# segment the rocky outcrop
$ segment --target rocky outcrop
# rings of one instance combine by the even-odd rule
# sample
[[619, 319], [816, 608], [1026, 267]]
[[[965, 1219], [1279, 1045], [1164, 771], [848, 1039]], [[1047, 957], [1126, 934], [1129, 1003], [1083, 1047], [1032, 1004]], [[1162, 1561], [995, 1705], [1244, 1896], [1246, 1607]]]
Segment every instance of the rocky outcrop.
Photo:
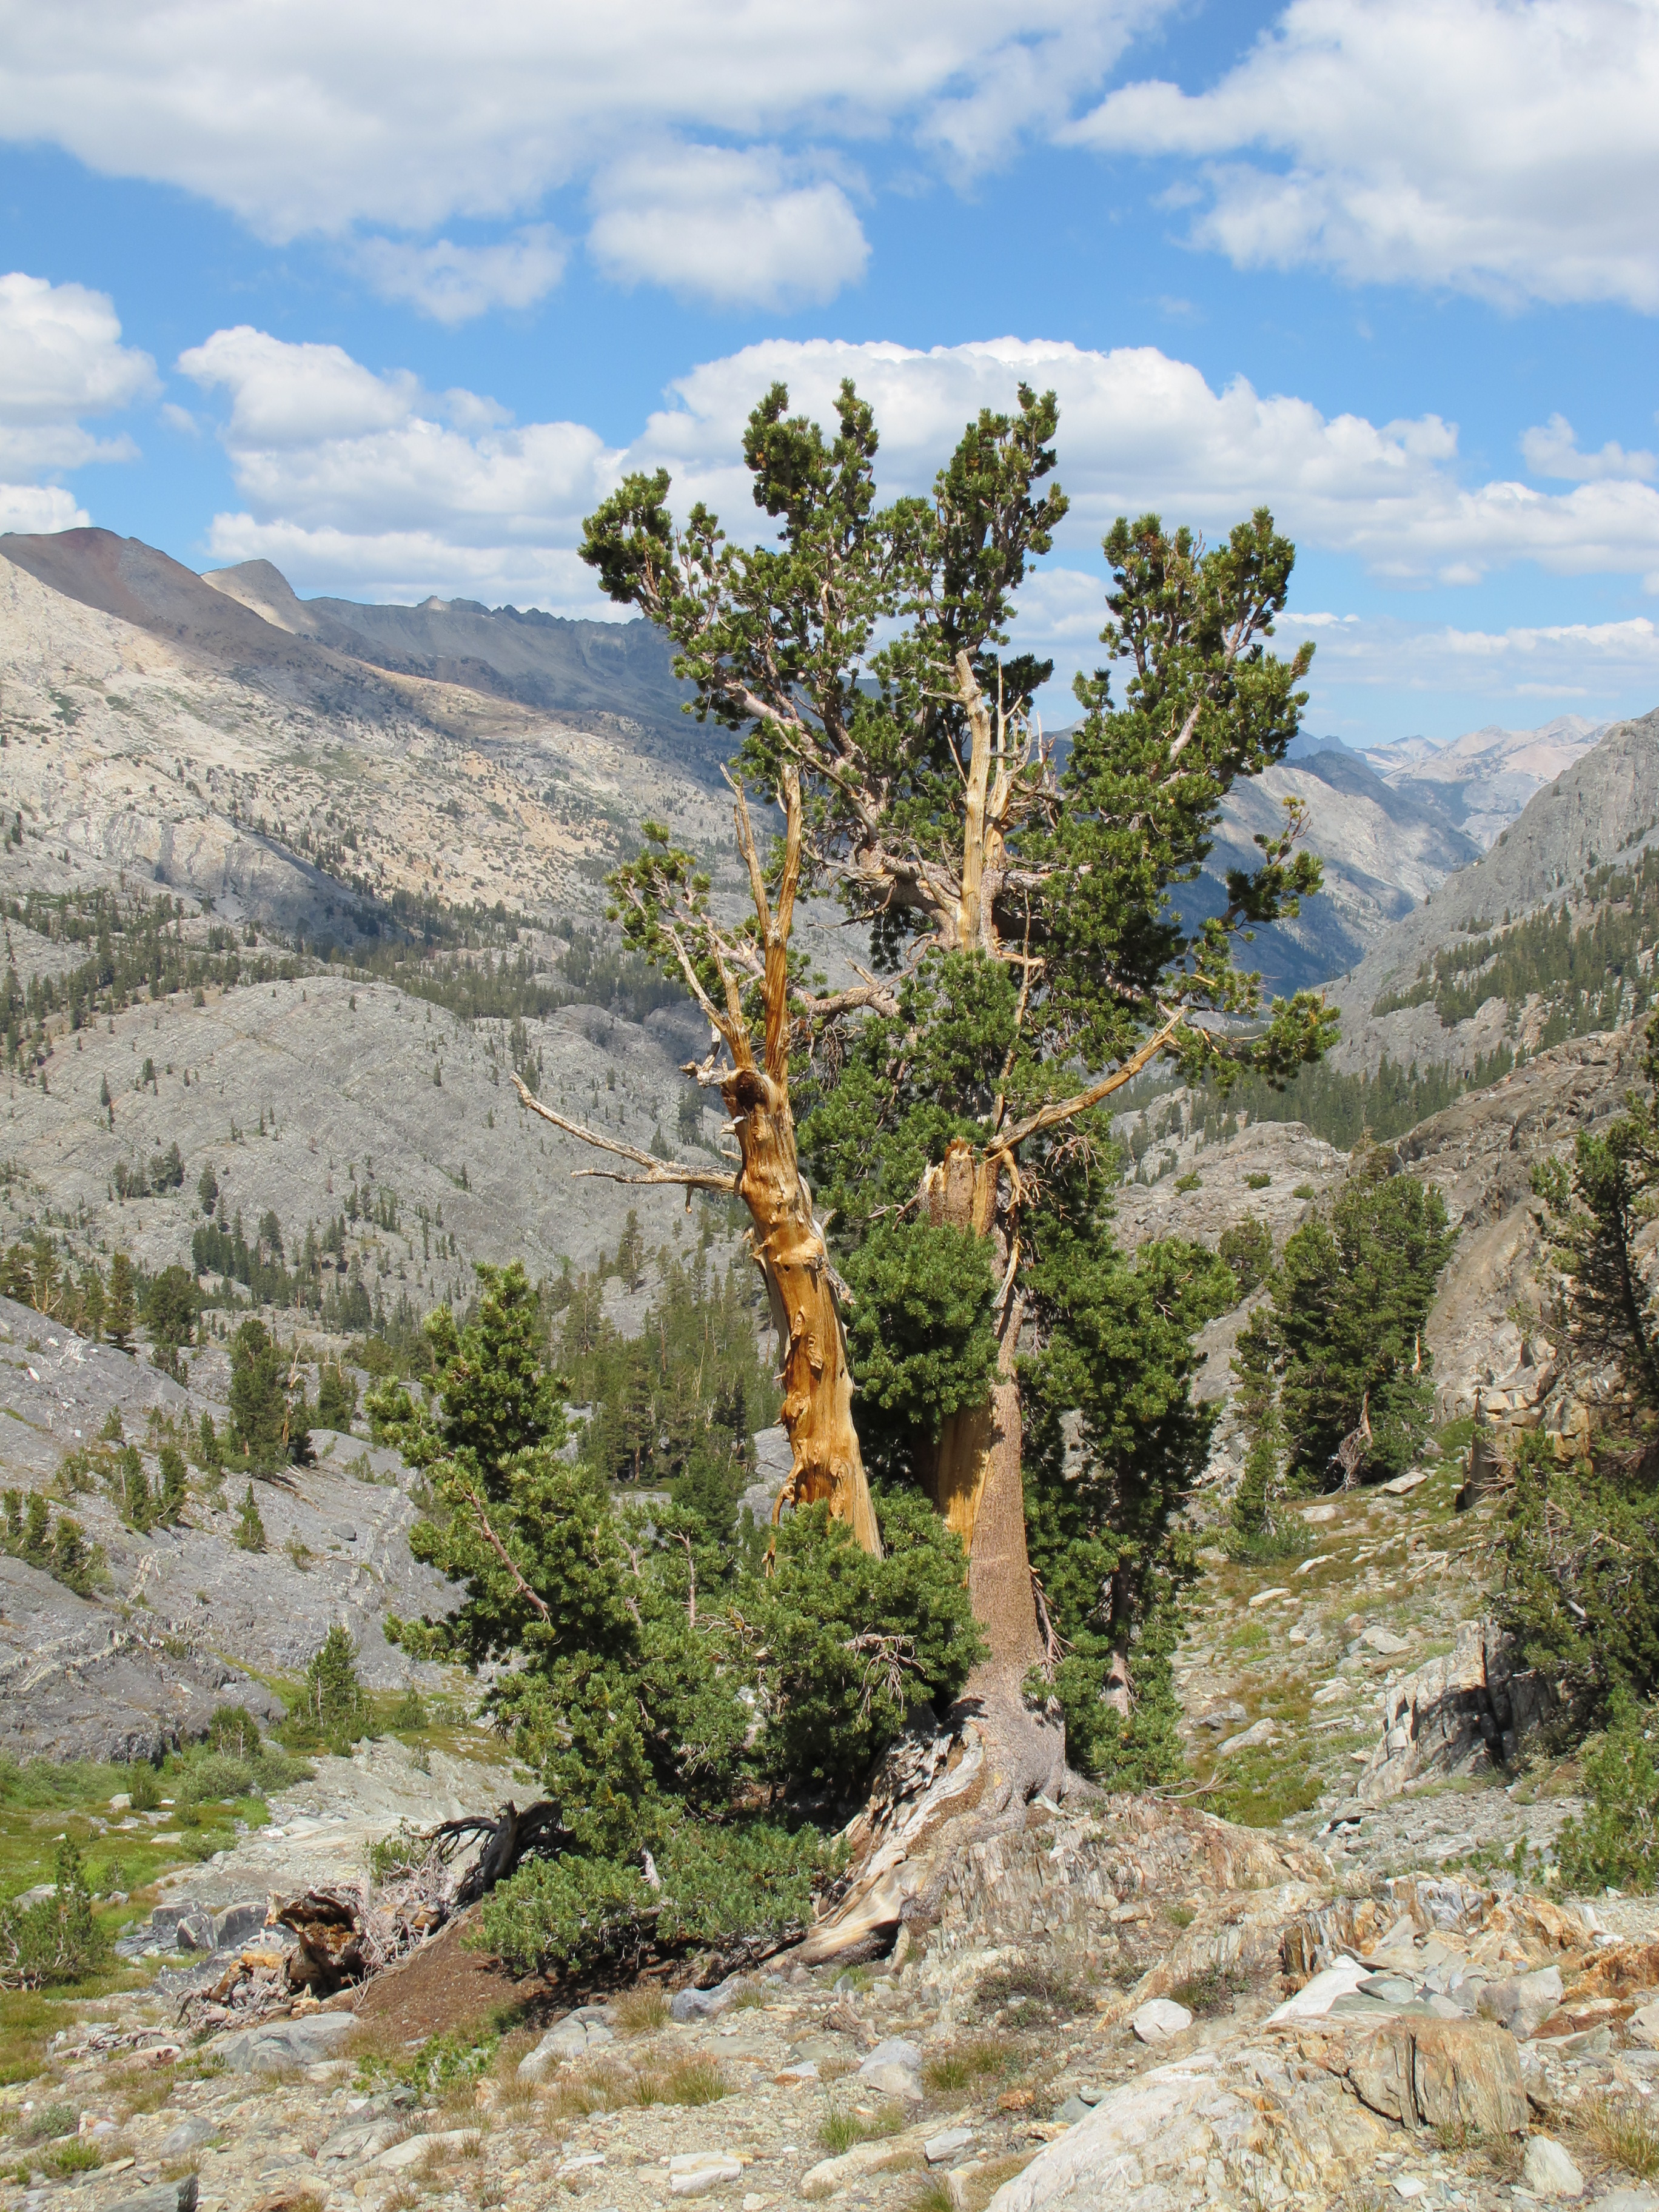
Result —
[[280, 1718], [284, 1707], [268, 1688], [205, 1650], [181, 1649], [159, 1634], [149, 1637], [20, 1560], [0, 1555], [0, 1753], [15, 1758], [111, 1760], [149, 1759], [204, 1733], [212, 1711], [222, 1705], [241, 1704], [267, 1723]]
[[1547, 1158], [1570, 1156], [1575, 1136], [1622, 1111], [1626, 1091], [1639, 1082], [1644, 1043], [1636, 1028], [1626, 1028], [1569, 1042], [1534, 1059], [1495, 1085], [1467, 1095], [1401, 1139], [1394, 1149], [1403, 1170], [1442, 1189], [1459, 1238], [1425, 1331], [1433, 1357], [1437, 1421], [1449, 1421], [1474, 1413], [1477, 1390], [1486, 1412], [1503, 1426], [1559, 1428], [1572, 1420], [1577, 1397], [1557, 1370], [1557, 1349], [1542, 1326], [1524, 1318], [1538, 1312], [1542, 1206], [1531, 1189], [1531, 1170]]
[[1362, 1804], [1378, 1805], [1427, 1776], [1474, 1772], [1511, 1764], [1522, 1742], [1546, 1718], [1553, 1703], [1547, 1682], [1522, 1663], [1512, 1642], [1489, 1619], [1461, 1623], [1452, 1652], [1431, 1659], [1387, 1686], [1382, 1735], [1356, 1787], [1355, 1795]]

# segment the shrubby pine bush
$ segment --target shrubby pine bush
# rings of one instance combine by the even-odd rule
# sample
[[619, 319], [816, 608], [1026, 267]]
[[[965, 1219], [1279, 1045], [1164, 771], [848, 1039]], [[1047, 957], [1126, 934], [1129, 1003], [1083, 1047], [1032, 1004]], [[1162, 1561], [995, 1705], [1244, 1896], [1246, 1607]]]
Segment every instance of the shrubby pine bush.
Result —
[[[1546, 1162], [1532, 1178], [1549, 1209], [1552, 1254], [1562, 1282], [1558, 1325], [1566, 1358], [1581, 1370], [1614, 1367], [1622, 1386], [1603, 1401], [1598, 1429], [1566, 1458], [1553, 1440], [1535, 1432], [1521, 1439], [1503, 1532], [1505, 1579], [1498, 1611], [1528, 1658], [1559, 1692], [1553, 1734], [1565, 1742], [1623, 1714], [1605, 1741], [1652, 1765], [1627, 1714], [1659, 1694], [1659, 1304], [1647, 1278], [1638, 1242], [1659, 1206], [1659, 1110], [1652, 1096], [1630, 1095], [1625, 1113], [1576, 1139], [1573, 1163]], [[1659, 1017], [1649, 1024], [1644, 1072], [1650, 1085], [1659, 1081]], [[1619, 1801], [1611, 1747], [1596, 1755], [1610, 1805]]]
[[0, 1905], [0, 1988], [36, 1988], [46, 1984], [73, 1984], [89, 1978], [108, 1962], [109, 1940], [93, 1913], [90, 1893], [80, 1853], [67, 1838], [58, 1844], [54, 1871], [55, 1893], [26, 1905]]
[[1584, 1757], [1583, 1786], [1588, 1808], [1582, 1820], [1568, 1820], [1557, 1839], [1557, 1856], [1561, 1881], [1568, 1889], [1584, 1893], [1607, 1887], [1648, 1894], [1659, 1888], [1659, 1765], [1654, 1752], [1659, 1739], [1659, 1711], [1638, 1708], [1622, 1692], [1613, 1699], [1610, 1726]]
[[368, 1401], [376, 1428], [428, 1474], [434, 1506], [411, 1537], [416, 1553], [464, 1585], [463, 1604], [451, 1620], [386, 1623], [387, 1635], [418, 1656], [504, 1666], [484, 1705], [559, 1807], [566, 1839], [557, 1861], [526, 1866], [488, 1900], [485, 1934], [516, 1966], [576, 1966], [692, 1942], [729, 1946], [805, 1923], [831, 1863], [818, 1823], [840, 1818], [915, 1702], [953, 1698], [978, 1652], [959, 1545], [913, 1497], [884, 1502], [884, 1558], [871, 1559], [818, 1510], [793, 1517], [780, 1533], [773, 1573], [755, 1572], [732, 1533], [684, 1506], [623, 1507], [593, 1467], [560, 1455], [565, 1422], [533, 1290], [519, 1266], [480, 1268], [477, 1314], [461, 1327], [444, 1310], [428, 1323], [436, 1370], [429, 1407], [391, 1382]]
[[1356, 1149], [1349, 1178], [1330, 1205], [1291, 1235], [1279, 1263], [1266, 1277], [1271, 1291], [1240, 1336], [1234, 1364], [1250, 1446], [1233, 1516], [1239, 1534], [1258, 1536], [1269, 1521], [1273, 1498], [1328, 1486], [1334, 1453], [1367, 1407], [1372, 1437], [1363, 1478], [1376, 1481], [1403, 1473], [1426, 1439], [1432, 1418], [1431, 1359], [1421, 1334], [1454, 1240], [1441, 1193], [1407, 1175], [1391, 1173], [1386, 1153], [1363, 1144]]

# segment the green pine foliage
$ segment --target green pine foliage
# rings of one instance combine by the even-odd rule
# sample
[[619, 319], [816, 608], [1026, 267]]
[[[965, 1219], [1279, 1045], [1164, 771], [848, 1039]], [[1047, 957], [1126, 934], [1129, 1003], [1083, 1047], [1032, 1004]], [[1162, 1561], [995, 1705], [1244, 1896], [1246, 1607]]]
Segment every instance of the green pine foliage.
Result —
[[1225, 1229], [1218, 1241], [1218, 1255], [1233, 1274], [1237, 1302], [1248, 1298], [1269, 1273], [1273, 1263], [1274, 1251], [1271, 1232], [1261, 1219], [1253, 1217]]
[[[1042, 1350], [1020, 1363], [1027, 1398], [1025, 1484], [1029, 1549], [1060, 1656], [1052, 1668], [1052, 1690], [1065, 1712], [1068, 1760], [1113, 1789], [1140, 1789], [1172, 1778], [1182, 1764], [1170, 1662], [1179, 1635], [1181, 1595], [1197, 1571], [1182, 1505], [1206, 1456], [1216, 1410], [1191, 1402], [1194, 1333], [1235, 1302], [1235, 1280], [1223, 1262], [1200, 1248], [1174, 1240], [1145, 1245], [1130, 1259], [1117, 1249], [1109, 1228], [1110, 1155], [1087, 1172], [1076, 1161], [1060, 1164], [1036, 1214], [1031, 1293]], [[1133, 1704], [1127, 1723], [1103, 1698], [1116, 1655], [1126, 1660]]]
[[356, 1413], [357, 1388], [355, 1381], [340, 1362], [325, 1362], [319, 1370], [315, 1416], [319, 1427], [349, 1435]]
[[1587, 1804], [1584, 1815], [1565, 1822], [1556, 1844], [1559, 1879], [1566, 1890], [1586, 1894], [1610, 1887], [1629, 1893], [1650, 1894], [1659, 1889], [1659, 1764], [1654, 1747], [1659, 1738], [1659, 1711], [1641, 1708], [1623, 1692], [1613, 1697], [1607, 1729], [1583, 1754], [1582, 1790]]
[[574, 1402], [592, 1409], [579, 1437], [580, 1459], [611, 1483], [669, 1491], [676, 1500], [722, 1530], [729, 1527], [738, 1496], [753, 1478], [752, 1434], [776, 1419], [778, 1388], [760, 1357], [757, 1329], [765, 1317], [764, 1295], [751, 1265], [734, 1261], [722, 1271], [710, 1262], [706, 1238], [686, 1257], [663, 1249], [654, 1261], [657, 1286], [635, 1336], [626, 1338], [604, 1314], [604, 1282], [611, 1272], [635, 1285], [648, 1278], [644, 1238], [636, 1223], [620, 1238], [617, 1254], [592, 1274], [570, 1277], [556, 1286], [555, 1362]]
[[1486, 922], [1467, 918], [1453, 939], [1423, 963], [1413, 984], [1379, 998], [1371, 1010], [1376, 1015], [1433, 1002], [1446, 1029], [1468, 1019], [1492, 999], [1503, 999], [1512, 1018], [1534, 998], [1543, 998], [1547, 1007], [1540, 1049], [1574, 1036], [1605, 1030], [1638, 1016], [1652, 1000], [1652, 980], [1645, 957], [1659, 942], [1659, 850], [1649, 848], [1631, 867], [1605, 863], [1590, 868], [1571, 897], [1495, 931]]
[[[1506, 1574], [1501, 1613], [1530, 1659], [1559, 1689], [1560, 1705], [1554, 1732], [1565, 1739], [1605, 1722], [1619, 1703], [1638, 1703], [1659, 1696], [1659, 1310], [1644, 1265], [1644, 1234], [1659, 1208], [1659, 1109], [1652, 1091], [1628, 1096], [1624, 1114], [1576, 1136], [1572, 1165], [1549, 1160], [1534, 1170], [1534, 1186], [1547, 1201], [1550, 1255], [1559, 1274], [1561, 1348], [1581, 1375], [1612, 1366], [1623, 1383], [1602, 1402], [1599, 1427], [1572, 1457], [1564, 1458], [1538, 1433], [1522, 1438], [1503, 1535]], [[1644, 1071], [1650, 1085], [1659, 1083], [1659, 1017], [1649, 1024]]]
[[102, 1545], [88, 1545], [80, 1522], [61, 1512], [53, 1522], [49, 1502], [39, 1493], [11, 1488], [0, 1494], [4, 1517], [3, 1549], [9, 1555], [50, 1575], [79, 1595], [90, 1598], [107, 1573]]
[[234, 1538], [237, 1547], [251, 1553], [262, 1553], [267, 1549], [267, 1535], [255, 1498], [252, 1481], [247, 1484], [239, 1510]]
[[793, 1519], [781, 1533], [773, 1572], [757, 1571], [733, 1532], [683, 1506], [623, 1507], [599, 1468], [562, 1455], [564, 1413], [541, 1340], [538, 1302], [520, 1267], [483, 1271], [477, 1318], [460, 1328], [445, 1313], [428, 1324], [436, 1368], [431, 1407], [389, 1383], [369, 1401], [380, 1430], [427, 1473], [434, 1504], [411, 1539], [416, 1553], [463, 1585], [464, 1602], [450, 1620], [387, 1623], [387, 1634], [416, 1655], [501, 1668], [484, 1704], [560, 1808], [567, 1838], [556, 1867], [528, 1867], [492, 1898], [487, 1930], [516, 1963], [588, 1966], [694, 1941], [726, 1945], [804, 1923], [832, 1857], [803, 1812], [842, 1810], [915, 1702], [953, 1697], [981, 1648], [967, 1601], [961, 1547], [912, 1497], [884, 1506], [885, 1558], [871, 1559], [817, 1511]]
[[109, 1938], [94, 1914], [89, 1887], [79, 1851], [74, 1843], [64, 1838], [58, 1844], [54, 1871], [55, 1893], [27, 1905], [0, 1905], [0, 1988], [15, 1990], [79, 1984], [105, 1968], [110, 1957]]
[[1455, 1241], [1440, 1192], [1407, 1175], [1391, 1175], [1380, 1151], [1361, 1148], [1347, 1182], [1329, 1206], [1293, 1233], [1269, 1279], [1272, 1291], [1241, 1334], [1236, 1358], [1252, 1442], [1245, 1480], [1236, 1504], [1235, 1521], [1246, 1534], [1261, 1530], [1278, 1491], [1302, 1492], [1327, 1486], [1333, 1455], [1367, 1404], [1373, 1438], [1363, 1471], [1367, 1480], [1401, 1474], [1422, 1445], [1431, 1420], [1431, 1355], [1420, 1341], [1437, 1279]]
[[252, 1473], [270, 1474], [290, 1464], [308, 1463], [309, 1437], [304, 1421], [304, 1388], [290, 1385], [291, 1361], [259, 1320], [251, 1317], [241, 1323], [229, 1344], [232, 1376], [229, 1395], [233, 1443], [243, 1465]]
[[325, 1748], [343, 1756], [368, 1729], [369, 1712], [368, 1699], [358, 1674], [358, 1651], [347, 1630], [337, 1622], [308, 1663], [301, 1691], [289, 1709], [280, 1730], [282, 1741], [292, 1749]]

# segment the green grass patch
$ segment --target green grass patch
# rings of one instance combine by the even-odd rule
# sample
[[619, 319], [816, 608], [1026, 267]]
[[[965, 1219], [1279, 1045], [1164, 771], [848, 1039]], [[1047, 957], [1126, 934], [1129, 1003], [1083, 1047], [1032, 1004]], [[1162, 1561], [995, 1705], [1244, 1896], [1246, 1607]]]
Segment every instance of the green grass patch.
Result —
[[820, 2125], [818, 2140], [830, 2155], [840, 2156], [860, 2142], [890, 2137], [900, 2132], [904, 2124], [904, 2113], [897, 2104], [886, 2106], [866, 2116], [832, 2101]]

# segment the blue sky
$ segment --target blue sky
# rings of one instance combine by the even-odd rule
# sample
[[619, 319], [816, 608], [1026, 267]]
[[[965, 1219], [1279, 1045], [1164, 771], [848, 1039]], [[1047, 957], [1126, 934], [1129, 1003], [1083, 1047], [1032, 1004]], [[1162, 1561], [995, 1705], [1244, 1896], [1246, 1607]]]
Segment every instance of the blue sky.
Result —
[[1644, 711], [1659, 701], [1659, 3], [1641, 0], [1307, 0], [1273, 9], [1149, 0], [612, 0], [608, 7], [321, 0], [0, 0], [0, 528], [54, 528], [88, 520], [154, 542], [198, 568], [267, 556], [304, 592], [416, 600], [429, 592], [601, 613], [574, 549], [582, 514], [626, 466], [662, 464], [741, 527], [754, 526], [736, 456], [743, 415], [775, 375], [819, 409], [847, 373], [877, 399], [888, 489], [924, 488], [970, 410], [1009, 402], [1021, 376], [1061, 392], [1060, 469], [1074, 516], [1029, 595], [1021, 631], [1066, 672], [1090, 659], [1101, 617], [1098, 537], [1114, 513], [1150, 506], [1215, 532], [1266, 499], [1300, 547], [1291, 635], [1316, 640], [1311, 724], [1355, 743]]

